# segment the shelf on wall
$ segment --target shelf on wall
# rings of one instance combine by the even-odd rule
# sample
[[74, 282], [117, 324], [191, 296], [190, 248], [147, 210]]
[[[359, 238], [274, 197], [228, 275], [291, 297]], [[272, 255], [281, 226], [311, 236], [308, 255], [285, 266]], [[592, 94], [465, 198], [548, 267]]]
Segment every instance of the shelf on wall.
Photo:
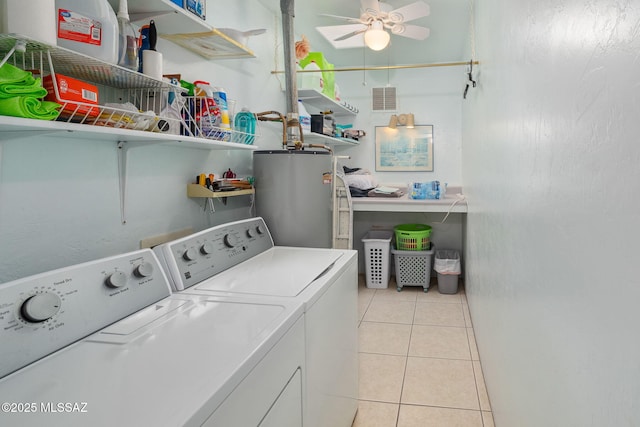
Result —
[[0, 129], [1, 141], [39, 135], [58, 136], [74, 139], [92, 140], [96, 139], [113, 142], [123, 141], [140, 145], [163, 144], [182, 147], [211, 150], [255, 150], [259, 147], [251, 145], [171, 134], [124, 129], [120, 129], [103, 126], [95, 126], [72, 123], [29, 119], [4, 116], [0, 116]]
[[[194, 14], [180, 7], [169, 0], [128, 0], [128, 6], [131, 20], [139, 24], [147, 23], [152, 18], [155, 22], [159, 36], [181, 46], [186, 49], [194, 52], [207, 59], [254, 58], [255, 54], [245, 46], [211, 26]], [[109, 0], [114, 10], [118, 10], [119, 0]]]
[[314, 144], [321, 144], [333, 146], [354, 146], [359, 145], [360, 141], [347, 138], [338, 138], [312, 132], [308, 133], [304, 133], [304, 142]]
[[358, 111], [355, 107], [349, 108], [345, 102], [341, 103], [330, 98], [315, 89], [298, 89], [298, 99], [303, 102], [305, 106], [309, 106], [321, 111], [331, 110], [337, 116], [355, 116]]
[[232, 191], [222, 191], [216, 192], [212, 191], [201, 185], [197, 184], [187, 184], [187, 193], [188, 197], [195, 198], [222, 198], [255, 194], [255, 188], [247, 189], [240, 189]]

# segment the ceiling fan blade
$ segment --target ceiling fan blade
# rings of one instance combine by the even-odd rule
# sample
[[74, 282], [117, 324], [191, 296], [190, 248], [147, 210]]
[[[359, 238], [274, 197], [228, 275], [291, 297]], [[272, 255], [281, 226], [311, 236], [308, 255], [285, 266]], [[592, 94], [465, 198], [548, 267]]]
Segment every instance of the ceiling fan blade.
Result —
[[407, 22], [423, 17], [430, 15], [430, 9], [429, 5], [422, 1], [418, 1], [403, 7], [394, 10], [388, 13], [388, 21], [395, 23], [400, 23]]
[[328, 17], [348, 21], [346, 22], [357, 23], [364, 23], [358, 18], [348, 17], [336, 15], [328, 14], [320, 14], [320, 16]]
[[430, 34], [430, 30], [429, 28], [413, 25], [397, 24], [393, 26], [392, 25], [391, 30], [392, 34], [418, 40], [423, 40], [427, 38]]
[[337, 49], [361, 47], [364, 43], [363, 35], [368, 26], [361, 24], [349, 24], [345, 25], [317, 27], [316, 29], [333, 47]]
[[361, 8], [363, 13], [372, 15], [373, 16], [379, 16], [380, 12], [380, 8], [378, 0], [361, 0]]
[[362, 28], [364, 29], [357, 30], [339, 37], [338, 37], [333, 40], [337, 42], [345, 40], [352, 37], [365, 32], [366, 30], [367, 32], [367, 28]]

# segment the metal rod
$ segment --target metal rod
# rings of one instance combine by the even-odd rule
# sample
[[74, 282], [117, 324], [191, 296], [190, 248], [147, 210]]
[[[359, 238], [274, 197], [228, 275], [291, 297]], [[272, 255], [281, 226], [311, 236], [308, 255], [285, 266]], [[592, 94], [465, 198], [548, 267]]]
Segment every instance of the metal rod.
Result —
[[[324, 69], [304, 70], [306, 69], [297, 70], [297, 73], [309, 73], [329, 71], [330, 72], [357, 71], [380, 71], [398, 69], [410, 69], [421, 68], [440, 67], [463, 66], [469, 65], [469, 60], [464, 62], [453, 62], [443, 63], [421, 64], [399, 65], [378, 66], [360, 67], [351, 67], [331, 69]], [[273, 74], [281, 74], [286, 71], [275, 70], [270, 72]], [[480, 61], [473, 61], [473, 65], [478, 65]]]

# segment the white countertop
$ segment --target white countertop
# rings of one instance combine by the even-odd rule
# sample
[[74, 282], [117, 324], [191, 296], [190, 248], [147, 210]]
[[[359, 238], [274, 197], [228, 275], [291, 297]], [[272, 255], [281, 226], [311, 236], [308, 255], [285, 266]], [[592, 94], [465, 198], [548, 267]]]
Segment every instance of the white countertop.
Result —
[[[401, 197], [352, 197], [353, 211], [373, 211], [396, 212], [442, 212], [463, 213], [467, 213], [467, 204], [466, 200], [462, 200], [455, 203], [459, 198], [458, 194], [462, 194], [462, 187], [448, 186], [445, 199], [423, 199], [425, 200], [410, 199], [407, 194]], [[395, 185], [387, 185], [392, 187]]]

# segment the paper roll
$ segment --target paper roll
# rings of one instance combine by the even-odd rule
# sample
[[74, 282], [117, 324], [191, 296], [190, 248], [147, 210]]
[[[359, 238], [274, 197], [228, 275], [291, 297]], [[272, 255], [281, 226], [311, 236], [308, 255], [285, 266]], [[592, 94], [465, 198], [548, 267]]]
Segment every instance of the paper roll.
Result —
[[56, 13], [55, 2], [52, 0], [34, 0], [30, 1], [18, 0], [2, 0], [0, 3], [0, 33], [14, 33], [31, 38], [51, 46], [56, 46]]
[[142, 62], [143, 74], [156, 79], [162, 80], [163, 70], [163, 58], [161, 53], [156, 51], [147, 49], [142, 52]]

